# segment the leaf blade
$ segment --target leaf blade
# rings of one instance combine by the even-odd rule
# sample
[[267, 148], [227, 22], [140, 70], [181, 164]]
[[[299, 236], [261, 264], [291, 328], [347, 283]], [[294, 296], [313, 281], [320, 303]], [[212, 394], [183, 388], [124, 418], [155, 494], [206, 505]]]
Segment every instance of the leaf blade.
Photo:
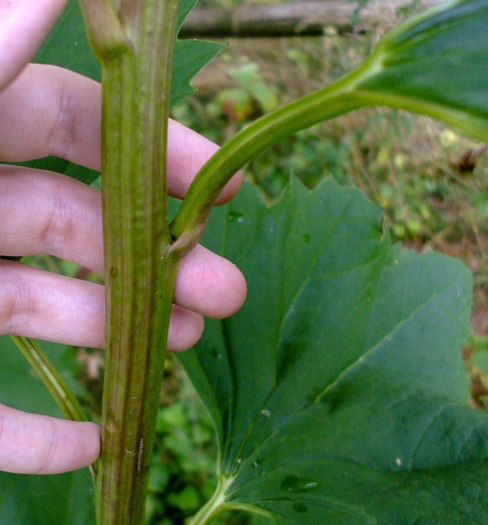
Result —
[[[332, 180], [309, 192], [294, 181], [280, 202], [269, 209], [247, 184], [241, 198], [218, 210], [207, 235], [207, 245], [222, 252], [242, 268], [249, 282], [248, 302], [235, 318], [214, 322], [192, 354], [179, 356], [192, 380], [204, 374], [207, 386], [214, 388], [211, 411], [224, 431], [219, 437], [222, 454], [219, 472], [228, 479], [225, 508], [257, 508], [279, 523], [338, 523], [349, 524], [398, 523], [465, 523], [468, 503], [474, 505], [473, 523], [482, 523], [488, 512], [488, 502], [475, 499], [488, 486], [487, 416], [469, 406], [469, 379], [459, 351], [468, 333], [471, 301], [471, 274], [461, 263], [432, 252], [422, 256], [393, 247], [378, 225], [381, 212], [355, 190], [338, 187]], [[478, 480], [472, 495], [457, 494], [463, 484], [449, 485], [456, 475]], [[452, 510], [448, 502], [459, 497], [465, 503]], [[450, 496], [441, 494], [437, 487], [442, 485]], [[189, 361], [198, 362], [198, 372]]]

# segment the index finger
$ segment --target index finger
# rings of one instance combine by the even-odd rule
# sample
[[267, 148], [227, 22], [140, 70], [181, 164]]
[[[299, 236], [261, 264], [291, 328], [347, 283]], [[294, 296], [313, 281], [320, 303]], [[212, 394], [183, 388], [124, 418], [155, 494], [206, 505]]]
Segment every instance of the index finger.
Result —
[[[76, 73], [54, 66], [30, 64], [14, 82], [0, 93], [0, 161], [19, 162], [47, 156], [55, 156], [100, 171], [101, 117], [101, 86], [97, 82]], [[218, 148], [215, 144], [197, 133], [170, 119], [168, 138], [168, 190], [172, 196], [183, 198], [196, 173]], [[237, 193], [242, 178], [238, 174], [225, 188], [217, 203], [225, 202]]]
[[32, 58], [47, 35], [66, 5], [67, 0], [0, 0], [0, 90], [10, 83]]

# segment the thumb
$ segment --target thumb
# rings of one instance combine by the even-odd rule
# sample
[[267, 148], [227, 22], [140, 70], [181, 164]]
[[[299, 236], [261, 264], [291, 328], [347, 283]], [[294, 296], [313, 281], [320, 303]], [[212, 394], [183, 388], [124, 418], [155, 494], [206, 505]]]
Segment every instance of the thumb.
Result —
[[34, 55], [66, 5], [68, 0], [0, 0], [0, 90], [15, 78]]

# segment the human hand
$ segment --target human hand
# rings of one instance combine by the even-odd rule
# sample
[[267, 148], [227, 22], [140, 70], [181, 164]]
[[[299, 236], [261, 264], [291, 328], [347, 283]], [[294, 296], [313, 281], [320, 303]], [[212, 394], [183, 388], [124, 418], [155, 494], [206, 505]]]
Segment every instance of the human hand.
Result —
[[[26, 65], [66, 4], [66, 0], [0, 0], [0, 161], [16, 162], [53, 155], [94, 169], [100, 169], [100, 85], [75, 73], [50, 66]], [[9, 256], [45, 253], [68, 260], [99, 273], [103, 273], [103, 255], [101, 201], [99, 192], [66, 176], [50, 172], [0, 165], [0, 254]], [[79, 346], [102, 347], [104, 343], [104, 291], [102, 286], [41, 271], [12, 261], [0, 260], [0, 334], [10, 333]], [[78, 423], [25, 413], [0, 405], [0, 470], [24, 473], [57, 473], [76, 469], [90, 464], [98, 457], [100, 446], [99, 427], [92, 423]], [[201, 336], [204, 316], [220, 318], [234, 313], [243, 303], [246, 292], [245, 280], [234, 265], [199, 245], [182, 261], [176, 285], [168, 342], [170, 350], [183, 350], [193, 345]], [[195, 173], [217, 148], [214, 144], [172, 120], [169, 129], [168, 156], [168, 187], [172, 196], [183, 197]], [[225, 202], [239, 190], [240, 180], [237, 176], [224, 190], [219, 202]]]

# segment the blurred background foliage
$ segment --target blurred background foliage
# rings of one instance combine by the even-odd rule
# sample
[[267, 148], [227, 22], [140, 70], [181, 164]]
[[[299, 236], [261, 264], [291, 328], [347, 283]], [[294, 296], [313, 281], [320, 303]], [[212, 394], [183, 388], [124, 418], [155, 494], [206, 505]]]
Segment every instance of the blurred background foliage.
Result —
[[[310, 188], [331, 176], [343, 185], [355, 185], [386, 209], [384, 223], [395, 239], [418, 251], [434, 249], [462, 259], [472, 270], [475, 282], [472, 338], [464, 353], [473, 378], [473, 400], [482, 409], [488, 404], [488, 326], [488, 155], [485, 146], [467, 139], [431, 119], [381, 108], [363, 110], [301, 132], [254, 159], [245, 169], [245, 176], [261, 188], [268, 202], [278, 198], [289, 177], [294, 175]], [[194, 80], [195, 94], [174, 108], [172, 117], [221, 145], [249, 122], [285, 103], [329, 84], [361, 63], [384, 33], [417, 6], [418, 1], [395, 13], [386, 3], [373, 27], [352, 26], [350, 32], [339, 31], [333, 26], [324, 26], [322, 36], [312, 37], [229, 39], [219, 57], [206, 66]], [[157, 440], [147, 502], [147, 523], [153, 525], [181, 525], [202, 506], [214, 491], [216, 450], [212, 423], [176, 359], [170, 355], [166, 365], [167, 371], [157, 429]], [[102, 352], [97, 350], [77, 349], [82, 369], [82, 382], [88, 390], [92, 412], [96, 415], [101, 400]], [[58, 260], [32, 257], [31, 264], [83, 278], [100, 280], [85, 270]], [[228, 8], [246, 4], [277, 4], [292, 0], [200, 0], [197, 7]], [[221, 515], [213, 524], [256, 525], [267, 523], [263, 518], [241, 514]]]

